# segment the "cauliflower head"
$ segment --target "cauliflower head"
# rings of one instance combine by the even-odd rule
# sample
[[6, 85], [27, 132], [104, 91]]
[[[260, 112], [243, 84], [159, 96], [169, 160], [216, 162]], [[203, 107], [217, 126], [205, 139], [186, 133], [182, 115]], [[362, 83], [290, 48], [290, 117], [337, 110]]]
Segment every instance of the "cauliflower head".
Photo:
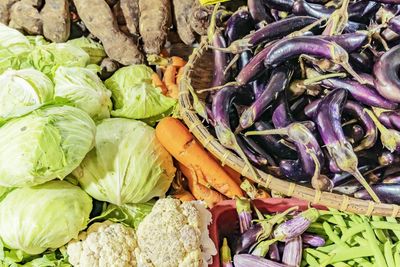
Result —
[[209, 237], [208, 226], [211, 222], [211, 214], [201, 202], [195, 201], [181, 203], [180, 200], [169, 198], [158, 200], [151, 211], [139, 225], [137, 231], [137, 237], [138, 247], [135, 252], [138, 263], [138, 266], [173, 267], [195, 267], [202, 266], [207, 267], [212, 261], [212, 257], [217, 252], [214, 244]]
[[111, 266], [128, 267], [137, 266], [135, 255], [135, 250], [137, 246], [136, 237], [134, 229], [119, 223], [115, 223], [108, 221], [100, 223], [95, 223], [89, 227], [86, 232], [82, 232], [79, 236], [79, 240], [74, 240], [69, 243], [67, 247], [67, 251], [69, 258], [69, 262], [76, 267], [107, 267]]

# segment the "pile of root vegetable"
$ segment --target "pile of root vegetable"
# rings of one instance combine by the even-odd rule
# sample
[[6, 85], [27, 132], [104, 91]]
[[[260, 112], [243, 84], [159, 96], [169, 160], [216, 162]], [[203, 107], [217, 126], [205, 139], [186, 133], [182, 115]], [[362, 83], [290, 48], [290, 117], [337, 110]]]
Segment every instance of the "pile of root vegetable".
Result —
[[[256, 176], [253, 166], [279, 177], [310, 186], [318, 190], [331, 191], [380, 202], [400, 204], [400, 170], [398, 166], [400, 147], [400, 79], [399, 75], [400, 57], [400, 15], [400, 1], [388, 0], [377, 1], [323, 0], [249, 0], [229, 17], [223, 24], [213, 16], [209, 25], [218, 25], [209, 29], [210, 47], [214, 56], [214, 69], [212, 87], [199, 90], [200, 93], [208, 92], [205, 102], [209, 129], [224, 146], [236, 152], [245, 161]], [[218, 11], [218, 4], [213, 11]]]
[[206, 33], [212, 9], [202, 6], [195, 0], [182, 1], [178, 0], [67, 0], [6, 0], [0, 2], [0, 22], [30, 35], [42, 35], [51, 42], [62, 42], [85, 35], [97, 39], [102, 43], [109, 58], [124, 65], [143, 63], [145, 59], [144, 54], [160, 54], [166, 42], [170, 28], [176, 28], [180, 39], [187, 45], [193, 44], [200, 36]]

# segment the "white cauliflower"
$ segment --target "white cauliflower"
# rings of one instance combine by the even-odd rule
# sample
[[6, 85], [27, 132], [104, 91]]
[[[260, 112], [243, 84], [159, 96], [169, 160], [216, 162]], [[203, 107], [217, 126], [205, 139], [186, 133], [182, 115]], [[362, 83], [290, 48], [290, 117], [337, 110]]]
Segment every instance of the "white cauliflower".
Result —
[[212, 261], [212, 257], [217, 252], [214, 244], [208, 234], [208, 225], [212, 222], [211, 214], [204, 206], [201, 202], [194, 201], [181, 203], [180, 200], [169, 198], [158, 200], [151, 211], [139, 225], [137, 232], [138, 247], [136, 250], [136, 256], [139, 267], [147, 266], [164, 267], [207, 267]]
[[108, 221], [100, 223], [96, 223], [90, 226], [86, 232], [82, 232], [79, 236], [79, 240], [74, 240], [69, 243], [67, 247], [67, 251], [69, 258], [69, 262], [76, 267], [108, 267], [112, 266], [119, 267], [128, 267], [137, 266], [135, 255], [135, 250], [137, 246], [136, 237], [134, 229], [123, 225], [119, 223], [115, 223]]

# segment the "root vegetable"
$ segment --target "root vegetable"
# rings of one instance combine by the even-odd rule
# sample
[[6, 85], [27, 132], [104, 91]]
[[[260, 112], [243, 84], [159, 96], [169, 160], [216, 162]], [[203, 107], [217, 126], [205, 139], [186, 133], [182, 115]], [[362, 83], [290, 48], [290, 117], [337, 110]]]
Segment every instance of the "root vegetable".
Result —
[[126, 23], [126, 25], [129, 31], [132, 35], [139, 35], [139, 19], [140, 15], [139, 6], [139, 0], [120, 0], [120, 7]]
[[213, 158], [209, 156], [207, 152], [194, 138], [186, 127], [178, 120], [174, 118], [169, 117], [161, 120], [156, 128], [156, 136], [161, 143], [174, 158], [187, 167], [195, 169], [200, 169], [208, 183], [219, 192], [231, 198], [238, 196], [243, 196], [243, 193], [240, 188], [235, 182]]
[[46, 38], [54, 42], [64, 42], [68, 40], [70, 33], [70, 25], [69, 0], [46, 0], [45, 4], [43, 8], [40, 13], [42, 18], [43, 24], [43, 33]]
[[190, 25], [190, 11], [195, 2], [195, 0], [188, 0], [184, 1], [180, 0], [172, 0], [174, 9], [174, 17], [176, 22], [177, 28], [178, 33], [180, 38], [185, 44], [190, 45], [195, 41], [195, 35]]
[[14, 3], [18, 2], [18, 0], [2, 0], [4, 1], [0, 1], [0, 22], [6, 25], [9, 23], [9, 17], [10, 15], [9, 10]]
[[196, 1], [196, 3], [191, 12], [189, 16], [191, 28], [198, 34], [201, 35], [206, 35], [209, 24], [209, 22], [212, 12], [212, 10], [199, 4], [199, 1]]
[[91, 33], [102, 41], [105, 51], [110, 58], [115, 60], [124, 65], [126, 65], [142, 63], [144, 59], [136, 44], [118, 29], [118, 26], [110, 8], [104, 0], [74, 0], [75, 5], [79, 15]]
[[171, 20], [171, 11], [170, 0], [139, 0], [139, 8], [140, 12], [139, 27], [140, 34], [143, 40], [144, 45], [144, 49], [147, 54], [160, 54], [161, 50], [165, 43], [167, 35], [167, 31]]
[[10, 14], [10, 21], [9, 25], [10, 27], [24, 31], [29, 34], [42, 34], [43, 25], [42, 22], [41, 17], [38, 10], [32, 5], [23, 1], [22, 2], [18, 2], [13, 5], [9, 10]]

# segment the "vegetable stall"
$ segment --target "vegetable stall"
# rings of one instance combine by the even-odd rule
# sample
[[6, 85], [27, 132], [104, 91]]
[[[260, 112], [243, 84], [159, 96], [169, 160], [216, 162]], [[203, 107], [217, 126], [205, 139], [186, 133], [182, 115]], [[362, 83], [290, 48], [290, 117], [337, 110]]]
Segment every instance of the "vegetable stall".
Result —
[[400, 266], [400, 141], [400, 60], [400, 2], [396, 0], [214, 0], [3, 0], [0, 6], [0, 267], [101, 267], [278, 266], [391, 267]]

